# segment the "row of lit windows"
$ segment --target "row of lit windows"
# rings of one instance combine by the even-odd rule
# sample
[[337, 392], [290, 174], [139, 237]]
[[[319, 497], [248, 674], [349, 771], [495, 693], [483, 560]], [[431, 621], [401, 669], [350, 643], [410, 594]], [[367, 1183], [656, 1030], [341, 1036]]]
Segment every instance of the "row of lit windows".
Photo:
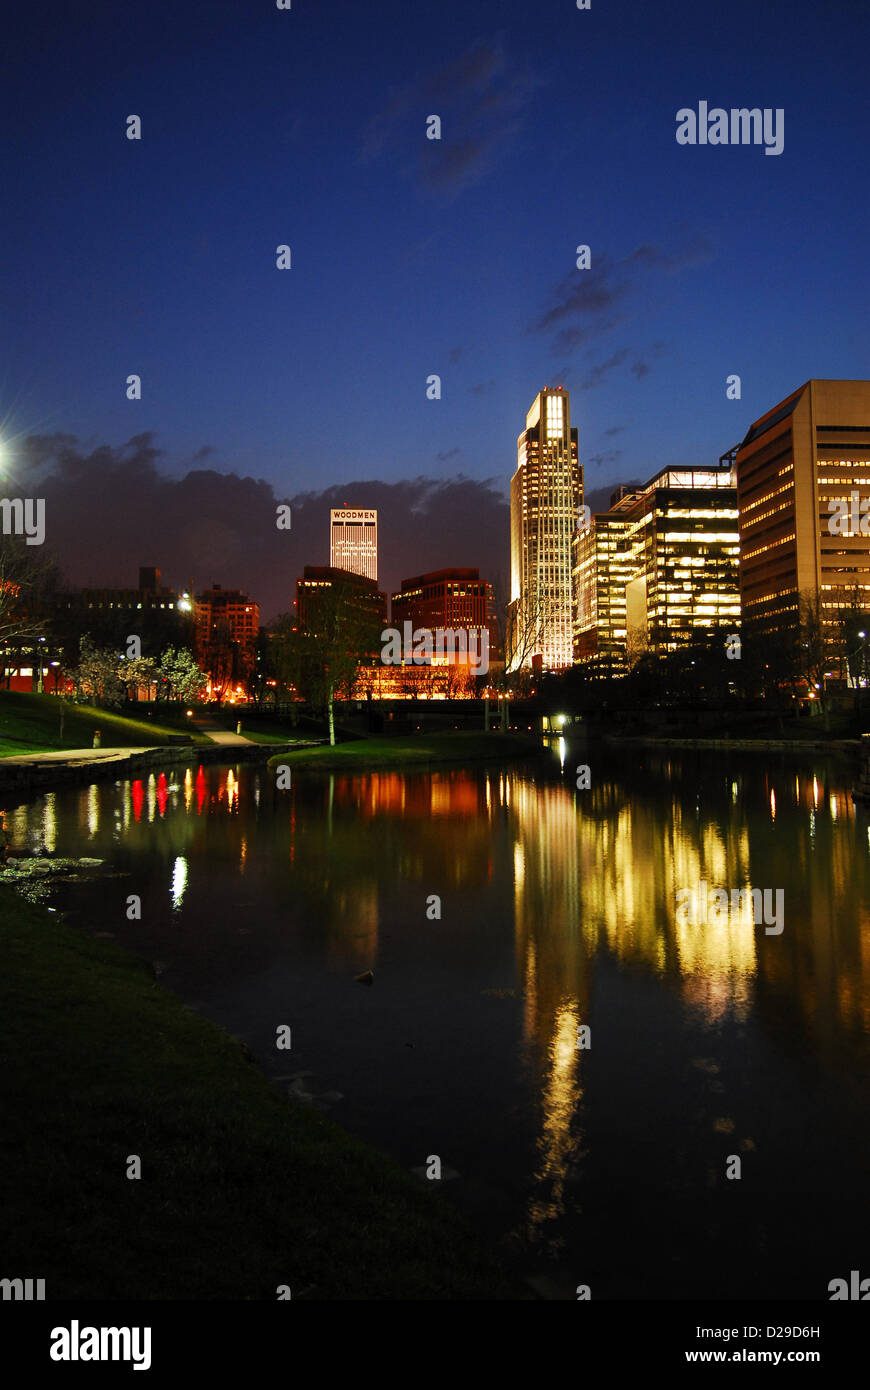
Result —
[[[776, 497], [785, 493], [793, 493], [793, 482], [789, 482], [772, 491], [767, 492], [753, 501], [745, 504], [741, 509], [743, 518], [746, 518], [751, 511]], [[753, 521], [762, 519], [760, 518], [753, 518]]]
[[744, 563], [750, 559], [777, 549], [795, 540], [795, 533], [790, 534], [746, 553], [742, 556]]

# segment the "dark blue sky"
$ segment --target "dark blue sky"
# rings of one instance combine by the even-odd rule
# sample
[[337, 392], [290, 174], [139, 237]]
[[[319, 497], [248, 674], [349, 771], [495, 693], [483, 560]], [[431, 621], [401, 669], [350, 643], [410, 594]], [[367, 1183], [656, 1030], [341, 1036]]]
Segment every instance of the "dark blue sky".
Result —
[[[653, 3], [595, 0], [587, 13], [568, 0], [327, 0], [296, 0], [288, 13], [265, 1], [63, 5], [48, 0], [8, 19], [0, 66], [4, 137], [0, 409], [16, 475], [16, 435], [76, 435], [82, 454], [152, 432], [159, 472], [179, 480], [192, 468], [267, 480], [280, 498], [349, 485], [359, 480], [490, 478], [506, 489], [526, 408], [543, 384], [569, 388], [588, 491], [671, 464], [707, 464], [740, 438], [751, 421], [809, 377], [868, 377], [868, 16], [855, 3]], [[675, 139], [677, 109], [711, 105], [785, 108], [785, 151], [775, 157], [756, 147], [679, 147]], [[84, 485], [110, 526], [121, 526], [132, 495], [90, 465]], [[324, 561], [324, 540], [295, 535], [292, 564]], [[502, 566], [505, 535], [454, 561]], [[444, 123], [441, 143], [425, 140], [425, 118], [436, 112]], [[125, 378], [142, 375], [143, 401], [125, 400]], [[142, 116], [142, 142], [124, 138], [128, 113]], [[725, 377], [741, 374], [742, 401], [726, 401]], [[592, 246], [592, 270], [575, 269], [576, 244]], [[292, 246], [293, 270], [274, 268], [279, 243]], [[441, 374], [443, 399], [426, 401], [428, 374]]]

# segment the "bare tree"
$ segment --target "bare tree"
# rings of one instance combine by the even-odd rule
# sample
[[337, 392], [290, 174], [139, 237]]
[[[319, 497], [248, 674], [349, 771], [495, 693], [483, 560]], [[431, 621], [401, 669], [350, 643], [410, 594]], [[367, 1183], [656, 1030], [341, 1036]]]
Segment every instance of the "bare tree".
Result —
[[811, 690], [814, 686], [818, 691], [819, 706], [824, 717], [825, 729], [829, 730], [829, 711], [825, 681], [825, 675], [832, 658], [830, 636], [827, 630], [819, 592], [814, 590], [801, 590], [799, 595], [797, 657], [798, 668]]
[[292, 634], [289, 652], [293, 683], [312, 704], [324, 708], [327, 715], [330, 746], [335, 744], [334, 703], [336, 698], [351, 696], [359, 668], [363, 660], [380, 648], [380, 621], [366, 606], [354, 585], [337, 580], [318, 589], [306, 598], [304, 613]]
[[52, 558], [29, 546], [15, 536], [1, 536], [0, 541], [0, 648], [19, 637], [30, 637], [44, 634], [48, 626], [48, 601], [58, 585], [58, 570]]

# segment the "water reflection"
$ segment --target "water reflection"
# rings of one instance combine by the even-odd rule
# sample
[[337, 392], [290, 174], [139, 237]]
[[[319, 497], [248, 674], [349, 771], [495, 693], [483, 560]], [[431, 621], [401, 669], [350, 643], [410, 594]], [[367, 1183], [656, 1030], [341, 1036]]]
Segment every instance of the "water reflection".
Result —
[[177, 910], [183, 905], [188, 876], [188, 865], [185, 856], [178, 856], [175, 861], [173, 867], [171, 893], [173, 909]]
[[[770, 1099], [755, 1072], [787, 1062], [802, 1075], [825, 1081], [800, 1123], [830, 1133], [828, 1106], [848, 1105], [849, 1077], [866, 1076], [870, 1001], [870, 825], [848, 796], [848, 769], [731, 757], [694, 760], [671, 753], [608, 763], [573, 752], [560, 735], [546, 766], [295, 776], [291, 790], [279, 793], [262, 770], [200, 767], [52, 795], [5, 815], [18, 849], [106, 856], [145, 880], [152, 868], [174, 930], [160, 941], [160, 957], [174, 958], [197, 995], [206, 960], [227, 999], [257, 981], [233, 1030], [256, 1036], [264, 983], [289, 965], [299, 1010], [310, 992], [309, 1046], [332, 1063], [340, 1091], [361, 1046], [375, 1049], [358, 1075], [360, 1125], [382, 1126], [373, 1136], [388, 1146], [404, 1134], [406, 1075], [393, 1057], [418, 1020], [424, 1036], [413, 1056], [421, 1077], [428, 1046], [435, 1070], [418, 1106], [453, 1115], [444, 1077], [468, 1103], [466, 1164], [479, 1160], [481, 1113], [512, 1116], [523, 1181], [513, 1226], [527, 1244], [558, 1259], [566, 1254], [586, 1186], [623, 1159], [617, 1142], [590, 1099], [597, 1083], [606, 1114], [646, 1103], [631, 1087], [632, 1032], [641, 998], [646, 1039], [658, 1051], [677, 1115], [683, 1115], [684, 1072], [690, 1067], [703, 1091], [693, 1106], [699, 1129], [681, 1152], [690, 1183], [705, 1166], [710, 1133], [753, 1144], [764, 1124], [770, 1163], [790, 1164], [789, 1143], [770, 1122]], [[705, 882], [712, 888], [784, 890], [784, 932], [770, 937], [752, 919], [748, 894], [741, 910], [697, 925], [677, 920], [677, 893]], [[330, 983], [376, 967], [377, 1012], [355, 995], [350, 1002]], [[668, 1094], [655, 1092], [646, 1138], [655, 1152], [669, 1153]], [[750, 1029], [752, 1061], [742, 1054], [727, 1100], [719, 1100], [727, 1051]], [[481, 994], [506, 996], [474, 1048], [467, 1039], [481, 1021]], [[592, 764], [592, 786], [576, 790], [572, 767], [577, 760]], [[433, 892], [443, 900], [443, 918], [427, 921], [425, 904]], [[332, 1008], [370, 1010], [336, 1027]], [[141, 929], [159, 937], [162, 922], [156, 907]], [[578, 1027], [592, 1026], [592, 1048], [578, 1048]], [[486, 1162], [506, 1162], [494, 1137]], [[235, 942], [244, 933], [243, 969]]]

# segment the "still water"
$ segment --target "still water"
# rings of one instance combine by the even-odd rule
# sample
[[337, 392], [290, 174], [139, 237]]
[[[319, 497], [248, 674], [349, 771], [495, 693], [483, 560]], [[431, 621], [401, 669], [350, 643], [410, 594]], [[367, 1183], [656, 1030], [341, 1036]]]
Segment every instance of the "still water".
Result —
[[[415, 1169], [440, 1156], [443, 1198], [462, 1206], [479, 1230], [548, 1295], [567, 1298], [583, 1282], [595, 1298], [827, 1298], [829, 1281], [857, 1269], [870, 1278], [870, 1045], [870, 823], [850, 799], [850, 766], [774, 754], [616, 754], [604, 748], [572, 753], [561, 743], [543, 759], [520, 765], [415, 773], [324, 774], [294, 768], [292, 790], [278, 793], [265, 768], [174, 768], [143, 779], [52, 794], [6, 814], [18, 849], [103, 858], [113, 873], [96, 882], [57, 886], [50, 899], [83, 931], [107, 933], [156, 963], [163, 983], [194, 1007], [246, 1040], [277, 1084]], [[754, 923], [750, 906], [681, 923], [676, 894], [699, 885], [783, 891], [783, 929], [777, 935]], [[591, 764], [592, 787], [576, 789], [576, 762]], [[142, 920], [126, 920], [126, 899], [141, 896]], [[278, 1026], [291, 1027], [292, 1049], [276, 1051]], [[375, 973], [371, 987], [354, 982], [368, 968]]]

